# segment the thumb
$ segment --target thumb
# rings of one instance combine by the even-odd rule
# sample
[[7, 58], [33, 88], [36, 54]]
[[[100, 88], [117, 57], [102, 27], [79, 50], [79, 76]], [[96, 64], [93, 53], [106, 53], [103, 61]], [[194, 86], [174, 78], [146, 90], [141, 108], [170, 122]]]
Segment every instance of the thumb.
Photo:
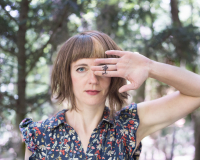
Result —
[[125, 92], [131, 90], [137, 89], [134, 84], [129, 84], [125, 85], [119, 88], [119, 93]]

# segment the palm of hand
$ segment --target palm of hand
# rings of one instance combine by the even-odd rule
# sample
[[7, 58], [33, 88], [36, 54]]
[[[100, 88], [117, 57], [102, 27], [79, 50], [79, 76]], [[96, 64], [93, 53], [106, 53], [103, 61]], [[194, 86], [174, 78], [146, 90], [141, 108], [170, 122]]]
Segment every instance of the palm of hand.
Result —
[[119, 77], [125, 78], [126, 80], [130, 81], [130, 84], [125, 85], [120, 88], [119, 91], [120, 92], [124, 92], [130, 90], [138, 89], [142, 84], [148, 77], [148, 65], [149, 59], [143, 56], [136, 52], [135, 53], [131, 52], [126, 52], [119, 60], [117, 64], [116, 64]]
[[138, 89], [142, 84], [148, 77], [149, 73], [149, 64], [151, 60], [140, 54], [136, 52], [120, 51], [107, 51], [106, 54], [111, 55], [116, 55], [120, 57], [121, 58], [112, 58], [96, 59], [95, 61], [97, 65], [100, 64], [104, 64], [108, 65], [108, 70], [106, 74], [101, 72], [103, 71], [102, 66], [95, 66], [91, 69], [94, 71], [95, 75], [101, 76], [112, 77], [119, 77], [124, 78], [132, 83], [122, 86], [119, 90], [120, 93], [123, 92], [130, 90]]

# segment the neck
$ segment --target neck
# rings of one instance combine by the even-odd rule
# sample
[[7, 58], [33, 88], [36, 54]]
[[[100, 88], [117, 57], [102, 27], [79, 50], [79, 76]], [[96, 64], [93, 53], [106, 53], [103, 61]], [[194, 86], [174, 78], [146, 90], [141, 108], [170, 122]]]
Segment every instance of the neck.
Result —
[[105, 106], [105, 104], [103, 104], [99, 106], [87, 106], [81, 105], [81, 107], [80, 108], [78, 104], [77, 106], [78, 110], [74, 110], [66, 112], [66, 117], [67, 123], [71, 126], [76, 130], [80, 130], [85, 133], [89, 133], [93, 131], [98, 125], [100, 122], [102, 118], [103, 113]]

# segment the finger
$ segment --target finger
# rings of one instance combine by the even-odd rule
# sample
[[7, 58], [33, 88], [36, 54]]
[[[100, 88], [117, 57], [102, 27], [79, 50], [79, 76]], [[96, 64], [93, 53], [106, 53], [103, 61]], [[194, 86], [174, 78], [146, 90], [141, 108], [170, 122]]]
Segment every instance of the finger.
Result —
[[111, 50], [107, 50], [109, 51], [104, 52], [109, 55], [113, 55], [120, 56], [121, 57], [127, 53], [127, 51]]
[[[100, 65], [102, 66], [93, 66], [90, 68], [94, 71], [105, 71], [105, 65]], [[106, 71], [117, 71], [117, 66], [115, 65], [106, 65], [107, 67]]]
[[136, 89], [134, 85], [135, 84], [129, 84], [125, 85], [120, 88], [119, 89], [119, 93], [126, 92], [127, 91]]
[[112, 77], [120, 77], [119, 73], [116, 71], [94, 71], [94, 74], [98, 76]]
[[95, 59], [95, 63], [96, 65], [103, 64], [116, 64], [119, 60], [119, 58], [97, 58], [99, 59]]

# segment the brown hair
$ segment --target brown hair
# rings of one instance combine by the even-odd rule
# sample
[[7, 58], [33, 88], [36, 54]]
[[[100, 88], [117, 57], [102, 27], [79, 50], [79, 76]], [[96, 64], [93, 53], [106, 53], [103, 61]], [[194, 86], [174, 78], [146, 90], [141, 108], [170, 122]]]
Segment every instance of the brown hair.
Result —
[[[51, 77], [51, 83], [52, 95], [54, 95], [58, 103], [62, 103], [66, 99], [71, 105], [71, 109], [77, 109], [75, 103], [75, 98], [73, 92], [71, 77], [70, 71], [70, 67], [71, 63], [76, 61], [82, 58], [109, 58], [113, 57], [117, 58], [117, 56], [109, 55], [109, 56], [105, 54], [105, 51], [110, 50], [123, 50], [117, 46], [115, 42], [107, 35], [101, 32], [95, 31], [87, 31], [74, 36], [67, 40], [61, 48], [54, 63], [54, 65]], [[110, 116], [113, 117], [114, 112], [120, 110], [125, 103], [128, 95], [126, 92], [121, 93], [117, 92], [122, 85], [126, 84], [126, 80], [122, 78], [117, 77], [113, 78], [112, 76], [111, 82], [107, 96], [108, 96], [108, 100], [110, 109]]]

